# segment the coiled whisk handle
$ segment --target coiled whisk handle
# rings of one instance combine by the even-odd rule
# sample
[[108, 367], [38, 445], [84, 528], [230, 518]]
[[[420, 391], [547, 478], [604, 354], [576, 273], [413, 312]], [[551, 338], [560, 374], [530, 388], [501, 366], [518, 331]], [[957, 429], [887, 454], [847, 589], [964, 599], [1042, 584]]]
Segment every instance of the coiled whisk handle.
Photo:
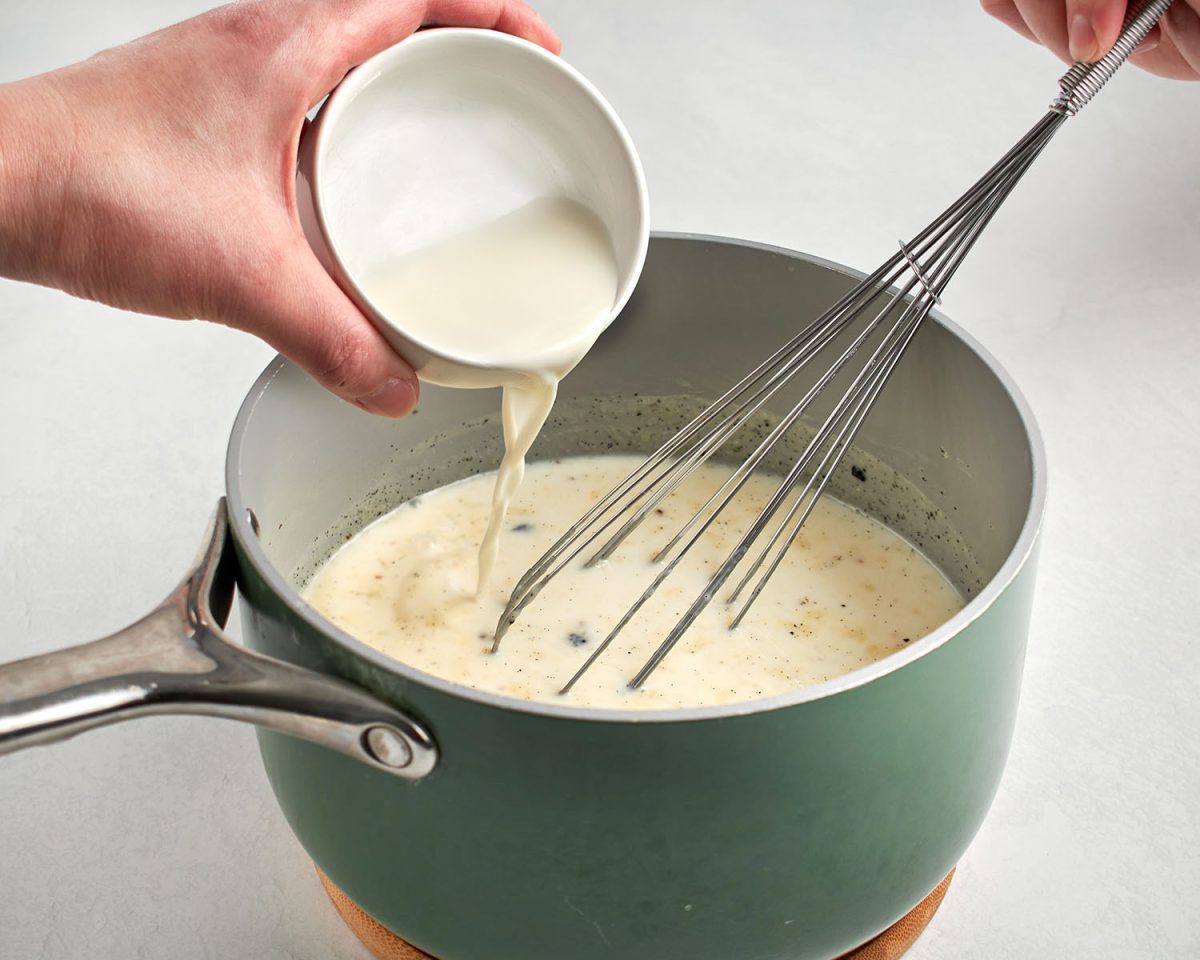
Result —
[[1111, 50], [1095, 63], [1075, 63], [1059, 80], [1060, 93], [1050, 105], [1050, 110], [1068, 117], [1076, 114], [1093, 98], [1144, 38], [1171, 4], [1172, 0], [1147, 0], [1141, 3], [1132, 3], [1127, 11], [1123, 27]]

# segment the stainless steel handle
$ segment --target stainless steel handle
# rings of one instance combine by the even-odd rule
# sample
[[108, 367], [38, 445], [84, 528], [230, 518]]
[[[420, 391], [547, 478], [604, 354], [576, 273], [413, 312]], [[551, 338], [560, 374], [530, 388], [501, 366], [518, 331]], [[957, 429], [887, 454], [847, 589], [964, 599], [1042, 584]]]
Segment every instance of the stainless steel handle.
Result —
[[255, 653], [231, 642], [221, 629], [232, 605], [235, 562], [228, 536], [225, 499], [221, 499], [209, 525], [206, 543], [189, 575], [157, 608], [129, 627], [94, 642], [0, 666], [0, 754], [61, 740], [95, 727], [153, 714], [197, 714], [240, 720], [310, 740], [392, 774], [414, 780], [426, 776], [439, 758], [434, 740], [420, 724], [369, 693], [346, 682]]
[[1170, 5], [1173, 0], [1134, 0], [1128, 5], [1122, 30], [1108, 53], [1094, 63], [1075, 63], [1059, 80], [1060, 93], [1050, 105], [1051, 111], [1072, 117], [1087, 104], [1107, 82], [1154, 26]]

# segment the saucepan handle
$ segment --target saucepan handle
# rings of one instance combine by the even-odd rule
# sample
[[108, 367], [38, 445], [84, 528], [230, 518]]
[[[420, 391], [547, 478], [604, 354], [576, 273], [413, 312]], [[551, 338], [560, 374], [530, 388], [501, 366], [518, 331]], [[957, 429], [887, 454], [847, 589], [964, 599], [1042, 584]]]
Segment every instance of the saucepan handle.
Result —
[[222, 630], [232, 604], [236, 563], [228, 532], [225, 499], [221, 500], [209, 525], [208, 536], [194, 569], [158, 607], [134, 624], [102, 640], [0, 666], [0, 754], [61, 740], [95, 727], [153, 714], [198, 714], [240, 720], [316, 742], [386, 772], [409, 779], [423, 778], [435, 767], [438, 755], [434, 740], [419, 723], [364, 690], [347, 682], [249, 651], [229, 639]]

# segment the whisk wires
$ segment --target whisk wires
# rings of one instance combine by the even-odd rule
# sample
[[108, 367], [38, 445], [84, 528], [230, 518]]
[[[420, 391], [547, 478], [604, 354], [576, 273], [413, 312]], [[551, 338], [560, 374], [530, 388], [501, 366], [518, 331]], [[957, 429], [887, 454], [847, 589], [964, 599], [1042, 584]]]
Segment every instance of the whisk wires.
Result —
[[[739, 625], [785, 557], [928, 314], [1002, 203], [1064, 122], [1090, 100], [1171, 2], [1152, 0], [1130, 11], [1114, 52], [1096, 64], [1075, 66], [1060, 80], [1060, 93], [1044, 117], [952, 205], [875, 270], [725, 393], [650, 456], [569, 529], [519, 580], [496, 627], [493, 651], [519, 615], [564, 568], [591, 549], [586, 566], [606, 560], [687, 477], [758, 418], [765, 405], [819, 357], [828, 364], [736, 469], [654, 556], [661, 566], [649, 585], [562, 688], [566, 694], [600, 658], [743, 488], [747, 480], [831, 386], [850, 377], [775, 491], [694, 600], [628, 685], [640, 688], [740, 567], [745, 567], [724, 602], [733, 608], [731, 628]], [[851, 377], [852, 362], [865, 354], [866, 358]]]

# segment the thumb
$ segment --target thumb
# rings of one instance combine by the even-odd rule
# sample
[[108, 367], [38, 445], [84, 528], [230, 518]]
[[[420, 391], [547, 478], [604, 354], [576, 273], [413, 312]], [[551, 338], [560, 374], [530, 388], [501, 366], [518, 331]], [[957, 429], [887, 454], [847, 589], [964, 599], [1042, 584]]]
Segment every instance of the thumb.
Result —
[[1111, 48], [1121, 29], [1127, 5], [1126, 0], [1068, 0], [1066, 7], [1068, 44], [1070, 55], [1074, 60], [1082, 62], [1093, 62], [1104, 56]]
[[307, 371], [317, 382], [336, 395], [373, 414], [398, 418], [412, 411], [420, 391], [414, 370], [390, 345], [326, 272], [305, 242], [290, 244], [283, 258], [275, 263], [271, 281], [251, 291], [249, 309], [239, 310], [233, 324], [259, 337]]

